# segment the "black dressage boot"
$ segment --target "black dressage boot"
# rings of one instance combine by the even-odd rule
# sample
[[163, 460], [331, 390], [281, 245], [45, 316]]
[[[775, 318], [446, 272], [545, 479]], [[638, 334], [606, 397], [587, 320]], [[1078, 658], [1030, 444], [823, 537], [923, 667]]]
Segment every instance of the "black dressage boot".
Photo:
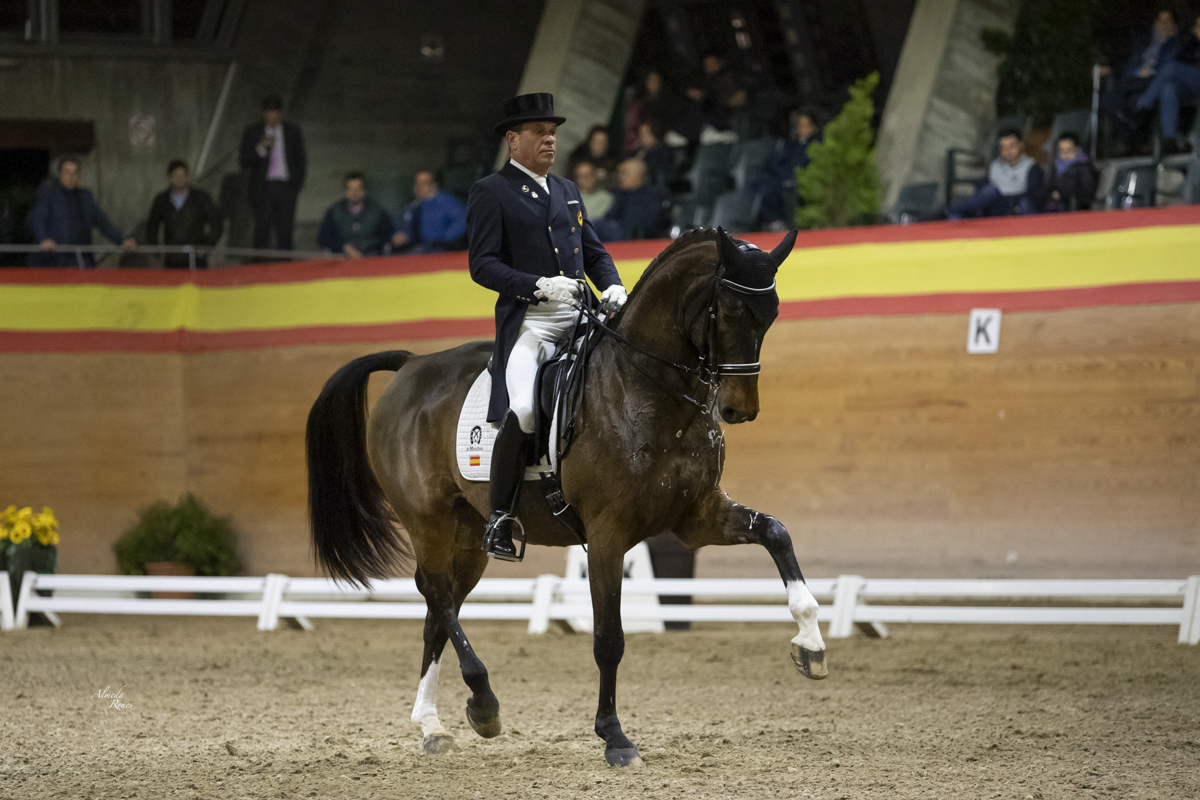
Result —
[[530, 436], [521, 430], [516, 415], [510, 410], [506, 414], [494, 444], [490, 468], [490, 493], [492, 513], [486, 527], [483, 548], [490, 557], [505, 561], [519, 562], [523, 558], [525, 546], [523, 527], [519, 553], [513, 541], [513, 527], [521, 524], [514, 514], [526, 466], [526, 452]]

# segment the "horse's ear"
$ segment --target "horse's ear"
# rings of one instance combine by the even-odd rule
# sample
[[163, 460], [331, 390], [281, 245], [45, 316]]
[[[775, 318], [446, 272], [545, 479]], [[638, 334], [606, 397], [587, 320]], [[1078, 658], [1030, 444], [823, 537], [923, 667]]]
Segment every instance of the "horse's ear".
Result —
[[731, 237], [721, 227], [717, 227], [720, 263], [723, 268], [723, 274], [728, 274], [731, 270], [736, 271], [736, 267], [742, 261], [742, 252]]
[[793, 230], [787, 234], [775, 249], [770, 253], [770, 257], [777, 270], [787, 258], [794, 246], [797, 236], [797, 231]]

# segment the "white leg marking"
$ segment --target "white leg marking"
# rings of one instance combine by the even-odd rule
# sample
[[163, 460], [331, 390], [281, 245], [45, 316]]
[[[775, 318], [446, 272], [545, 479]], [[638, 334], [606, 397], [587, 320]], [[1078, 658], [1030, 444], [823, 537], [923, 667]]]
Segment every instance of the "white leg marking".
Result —
[[817, 622], [818, 604], [806, 585], [803, 581], [793, 581], [786, 584], [789, 610], [799, 626], [799, 633], [791, 642], [813, 652], [823, 651], [825, 647]]
[[421, 726], [423, 736], [427, 737], [433, 735], [449, 735], [439, 721], [436, 708], [437, 686], [440, 670], [440, 664], [438, 660], [433, 660], [425, 675], [420, 681], [411, 717], [411, 721]]

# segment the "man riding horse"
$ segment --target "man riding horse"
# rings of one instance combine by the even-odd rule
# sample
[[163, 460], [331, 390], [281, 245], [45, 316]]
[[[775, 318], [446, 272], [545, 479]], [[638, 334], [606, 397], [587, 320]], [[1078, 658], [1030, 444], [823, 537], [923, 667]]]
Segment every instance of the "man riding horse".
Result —
[[[454, 750], [454, 740], [438, 719], [437, 688], [445, 646], [452, 645], [470, 695], [464, 712], [473, 731], [487, 739], [502, 733], [500, 709], [486, 666], [471, 645], [458, 617], [463, 603], [490, 563], [487, 552], [513, 559], [512, 529], [518, 509], [529, 544], [566, 547], [577, 542], [544, 496], [531, 492], [517, 501], [537, 364], [564, 345], [560, 338], [573, 322], [584, 273], [599, 285], [609, 308], [626, 300], [611, 260], [596, 241], [574, 184], [545, 174], [553, 159], [556, 118], [549, 95], [516, 98], [507, 105], [503, 129], [513, 158], [501, 172], [477, 183], [470, 200], [471, 271], [477, 281], [498, 291], [496, 342], [469, 342], [445, 351], [423, 355], [398, 350], [364, 355], [343, 366], [327, 382], [310, 411], [306, 435], [312, 537], [318, 560], [333, 577], [364, 585], [413, 563], [414, 579], [427, 604], [420, 680], [411, 718], [421, 729], [423, 751], [431, 755]], [[798, 631], [791, 641], [791, 659], [800, 673], [816, 680], [827, 675], [817, 602], [805, 584], [787, 528], [776, 518], [733, 501], [721, 487], [725, 426], [752, 421], [759, 413], [758, 379], [763, 338], [780, 311], [775, 276], [795, 243], [794, 231], [768, 253], [719, 229], [685, 232], [649, 264], [618, 316], [592, 329], [599, 334], [588, 359], [571, 451], [556, 465], [563, 492], [586, 532], [588, 575], [594, 622], [593, 653], [600, 674], [594, 727], [610, 766], [642, 765], [639, 749], [624, 733], [617, 711], [617, 671], [626, 647], [621, 617], [624, 557], [638, 542], [669, 531], [690, 549], [754, 543], [765, 548], [777, 566]], [[490, 487], [463, 474], [454, 445], [459, 415], [490, 357], [493, 388], [490, 419], [502, 422]], [[367, 416], [369, 377], [382, 369], [398, 373]]]
[[490, 464], [490, 515], [483, 545], [489, 556], [506, 561], [520, 561], [513, 539], [516, 507], [534, 429], [535, 384], [538, 367], [562, 351], [578, 320], [584, 274], [601, 290], [602, 309], [615, 312], [625, 304], [626, 294], [612, 260], [595, 233], [575, 183], [548, 173], [556, 154], [556, 130], [566, 119], [555, 114], [551, 93], [521, 95], [506, 102], [496, 132], [504, 137], [511, 157], [502, 170], [477, 182], [470, 191], [467, 216], [470, 275], [476, 282], [500, 294], [495, 307], [496, 339], [490, 369], [492, 388], [487, 420], [499, 427]]

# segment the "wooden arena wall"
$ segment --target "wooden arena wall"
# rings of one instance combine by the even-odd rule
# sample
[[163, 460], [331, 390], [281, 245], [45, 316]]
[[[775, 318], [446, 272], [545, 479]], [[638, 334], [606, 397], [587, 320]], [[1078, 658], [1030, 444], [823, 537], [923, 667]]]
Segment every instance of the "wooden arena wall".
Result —
[[[783, 311], [763, 347], [762, 413], [755, 423], [729, 428], [725, 488], [738, 500], [780, 517], [793, 533], [801, 563], [810, 574], [1172, 576], [1200, 571], [1200, 248], [1200, 210], [1181, 209], [804, 234], [779, 277]], [[0, 270], [0, 504], [52, 505], [62, 521], [61, 572], [114, 572], [112, 544], [144, 505], [191, 491], [236, 522], [248, 573], [314, 574], [305, 525], [304, 420], [324, 379], [352, 357], [393, 346], [427, 353], [490, 334], [490, 296], [469, 282], [462, 253], [435, 257], [245, 268], [190, 275], [158, 272]], [[744, 547], [705, 550], [700, 570], [707, 575], [772, 575], [764, 552]], [[974, 306], [1004, 309], [999, 354], [967, 355], [967, 311]], [[628, 285], [664, 243], [638, 243], [611, 248]], [[496, 565], [497, 576], [562, 571], [562, 553], [538, 550], [523, 565]], [[779, 237], [753, 236], [765, 248]], [[376, 393], [391, 376], [373, 378]]]

